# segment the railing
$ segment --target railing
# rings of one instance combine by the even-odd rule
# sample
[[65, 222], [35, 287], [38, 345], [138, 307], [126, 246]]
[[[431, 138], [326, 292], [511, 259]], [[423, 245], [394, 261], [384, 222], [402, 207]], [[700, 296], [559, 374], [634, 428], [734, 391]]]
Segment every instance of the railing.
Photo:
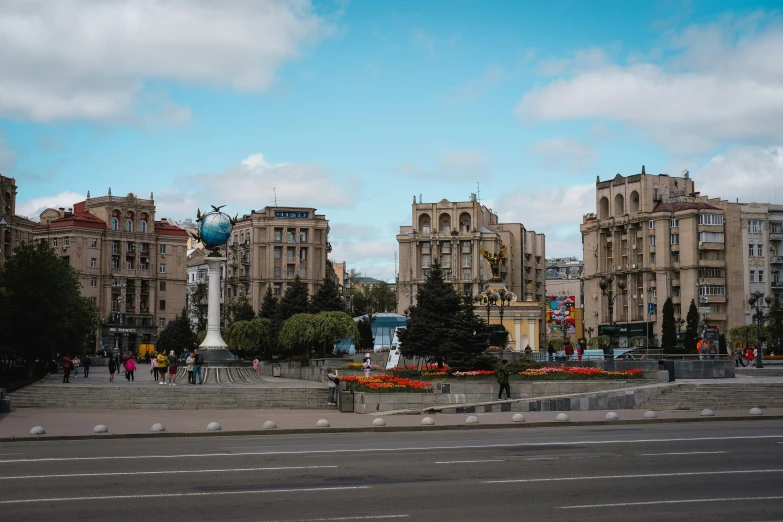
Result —
[[772, 257], [771, 258], [771, 263], [783, 263], [783, 256], [774, 256]]

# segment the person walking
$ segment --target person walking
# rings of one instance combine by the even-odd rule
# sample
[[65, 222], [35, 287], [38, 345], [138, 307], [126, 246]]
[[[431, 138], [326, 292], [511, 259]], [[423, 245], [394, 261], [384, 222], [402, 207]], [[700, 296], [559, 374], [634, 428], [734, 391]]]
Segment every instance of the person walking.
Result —
[[566, 361], [570, 361], [572, 358], [574, 354], [574, 348], [572, 344], [568, 341], [565, 346], [564, 349], [565, 354], [566, 358]]
[[158, 364], [157, 357], [150, 357], [150, 372], [153, 376], [153, 380], [156, 381], [158, 380]]
[[194, 381], [193, 376], [195, 358], [193, 354], [189, 354], [185, 361], [188, 378], [188, 384], [193, 384]]
[[67, 354], [63, 358], [62, 368], [63, 366], [63, 383], [69, 383], [70, 374], [71, 372], [73, 363], [71, 358]]
[[548, 361], [552, 362], [554, 361], [554, 357], [555, 351], [552, 345], [551, 344], [547, 346]]
[[584, 354], [585, 348], [586, 343], [584, 339], [579, 339], [577, 342], [576, 349], [577, 357], [579, 362], [581, 362]]
[[495, 373], [497, 382], [500, 386], [498, 396], [498, 400], [502, 400], [501, 399], [504, 389], [506, 392], [506, 399], [509, 400], [510, 398], [510, 386], [509, 382], [510, 372], [507, 367], [508, 361], [503, 359], [498, 366]]
[[72, 360], [73, 369], [73, 373], [74, 377], [78, 377], [78, 372], [81, 362], [78, 356], [75, 356]]
[[204, 362], [203, 355], [200, 354], [198, 348], [195, 348], [193, 352], [194, 359], [194, 370], [193, 379], [191, 384], [196, 384], [197, 377], [201, 386], [203, 383], [203, 379], [201, 370]]
[[703, 360], [707, 357], [706, 356], [708, 349], [706, 342], [702, 339], [700, 338], [698, 342], [697, 341], [696, 349], [700, 359]]
[[134, 373], [136, 369], [136, 363], [133, 358], [129, 358], [125, 363], [126, 380], [130, 381], [134, 381]]
[[176, 385], [175, 381], [178, 367], [177, 366], [178, 361], [176, 356], [174, 350], [170, 350], [168, 358], [168, 383], [172, 386]]
[[108, 367], [110, 375], [110, 382], [114, 382], [114, 374], [116, 373], [117, 369], [117, 362], [114, 357], [109, 360], [109, 362]]
[[89, 354], [86, 354], [84, 360], [83, 362], [82, 360], [82, 364], [84, 371], [84, 378], [88, 378], [91, 365], [92, 362], [90, 357]]
[[260, 361], [257, 358], [253, 360], [253, 369], [256, 374], [260, 373], [259, 372]]
[[162, 350], [157, 356], [158, 368], [158, 372], [160, 379], [159, 384], [163, 385], [167, 383], [165, 383], [166, 375], [168, 364], [168, 358]]
[[336, 393], [337, 387], [339, 383], [339, 378], [337, 374], [337, 371], [330, 367], [329, 367], [326, 374], [328, 382], [328, 405], [336, 405]]
[[709, 358], [711, 359], [716, 359], [718, 354], [718, 349], [714, 341], [710, 341], [708, 350]]
[[372, 366], [371, 358], [369, 353], [367, 353], [364, 357], [364, 361], [362, 366], [364, 373], [365, 377], [369, 377], [371, 372]]

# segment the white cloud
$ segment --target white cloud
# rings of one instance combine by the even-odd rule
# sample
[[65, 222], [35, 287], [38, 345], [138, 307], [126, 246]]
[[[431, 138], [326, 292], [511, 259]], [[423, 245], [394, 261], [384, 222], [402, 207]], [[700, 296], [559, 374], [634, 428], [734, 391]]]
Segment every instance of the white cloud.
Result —
[[49, 208], [72, 208], [75, 203], [86, 200], [86, 195], [68, 191], [64, 191], [52, 196], [44, 196], [24, 201], [17, 201], [16, 208], [17, 215], [25, 216], [33, 220], [38, 221], [41, 212]]
[[[304, 48], [331, 33], [333, 26], [315, 14], [308, 0], [277, 1], [273, 0], [214, 2], [207, 1], [167, 2], [143, 0], [57, 0], [8, 0], [3, 3], [3, 14], [0, 18], [0, 114], [9, 117], [45, 121], [73, 119], [114, 120], [127, 118], [141, 103], [143, 112], [145, 100], [140, 96], [149, 80], [165, 80], [257, 91], [270, 88], [281, 65], [300, 56]], [[162, 102], [163, 117], [180, 121], [184, 110]]]
[[596, 47], [591, 47], [585, 49], [577, 50], [571, 57], [563, 59], [554, 59], [542, 61], [538, 66], [539, 73], [545, 76], [558, 76], [567, 73], [571, 73], [587, 71], [602, 67], [610, 63], [611, 61], [608, 55], [603, 49]]
[[393, 172], [417, 180], [434, 180], [459, 182], [480, 180], [488, 177], [491, 163], [483, 153], [473, 149], [451, 149], [440, 153], [436, 160], [438, 165], [432, 169], [423, 168], [412, 162], [408, 161], [394, 167]]
[[560, 171], [583, 172], [593, 168], [597, 154], [594, 149], [578, 140], [569, 138], [558, 137], [544, 140], [535, 143], [528, 148], [527, 152], [537, 157], [542, 168], [548, 171]]
[[483, 71], [480, 77], [472, 79], [464, 83], [460, 86], [449, 96], [449, 100], [453, 102], [462, 102], [472, 100], [480, 96], [489, 89], [499, 83], [506, 77], [506, 73], [504, 69], [497, 65], [491, 65]]
[[157, 195], [158, 215], [177, 218], [193, 216], [197, 207], [203, 208], [208, 204], [225, 205], [230, 212], [241, 214], [270, 205], [275, 194], [279, 205], [340, 208], [352, 206], [354, 202], [353, 194], [341, 188], [346, 185], [336, 178], [323, 166], [300, 163], [290, 163], [270, 164], [261, 153], [251, 155], [220, 173], [191, 176], [178, 181], [178, 186], [170, 188]]
[[563, 77], [527, 92], [516, 107], [518, 115], [530, 120], [568, 120], [593, 118], [619, 122], [641, 130], [679, 154], [704, 152], [726, 141], [742, 141], [775, 142], [783, 138], [783, 128], [779, 125], [783, 112], [783, 70], [774, 57], [783, 54], [783, 26], [779, 19], [768, 17], [766, 23], [758, 15], [743, 19], [724, 19], [710, 26], [694, 26], [666, 41], [661, 55], [668, 57], [661, 64], [643, 60], [627, 66], [586, 61], [591, 66], [584, 69], [566, 67], [562, 68]]
[[745, 146], [732, 148], [714, 157], [695, 174], [696, 188], [706, 195], [733, 200], [738, 198], [740, 202], [783, 202], [783, 146], [761, 147]]

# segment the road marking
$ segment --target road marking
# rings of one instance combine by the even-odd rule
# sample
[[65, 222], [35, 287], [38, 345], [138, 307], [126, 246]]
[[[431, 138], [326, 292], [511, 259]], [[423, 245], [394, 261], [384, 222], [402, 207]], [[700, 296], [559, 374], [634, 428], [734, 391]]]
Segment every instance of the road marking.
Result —
[[406, 514], [401, 514], [397, 515], [380, 515], [358, 516], [337, 517], [319, 518], [289, 520], [270, 521], [273, 522], [310, 522], [333, 521], [360, 520], [390, 519], [395, 518], [406, 518], [411, 515]]
[[774, 473], [783, 473], [783, 469], [771, 469], [767, 470], [737, 470], [715, 471], [681, 472], [650, 474], [613, 475], [595, 476], [569, 477], [522, 479], [486, 480], [481, 482], [487, 484], [502, 483], [519, 483], [542, 482], [572, 481], [583, 480], [606, 480], [636, 478], [649, 478], [666, 477], [689, 476], [715, 475], [734, 474]]
[[0, 505], [5, 504], [18, 504], [33, 503], [56, 502], [74, 502], [94, 500], [117, 500], [132, 499], [159, 498], [163, 496], [177, 498], [203, 496], [232, 495], [259, 494], [288, 493], [299, 493], [332, 491], [355, 490], [370, 489], [372, 486], [341, 486], [336, 487], [297, 488], [285, 489], [273, 489], [238, 491], [201, 492], [140, 494], [126, 495], [93, 496], [71, 497], [63, 497], [32, 499], [8, 500], [0, 501]]
[[729, 452], [725, 451], [703, 451], [701, 452], [677, 452], [655, 453], [648, 453], [638, 454], [641, 456], [661, 456], [684, 455], [695, 455], [718, 454], [725, 454]]
[[748, 497], [720, 498], [698, 499], [670, 500], [647, 501], [641, 502], [612, 503], [566, 506], [557, 507], [557, 509], [579, 509], [600, 508], [653, 505], [674, 504], [695, 503], [748, 501], [771, 500], [783, 500], [783, 496], [767, 496], [763, 497]]
[[521, 460], [527, 461], [531, 461], [550, 460], [556, 460], [560, 458], [558, 457], [532, 457], [528, 458], [525, 458]]
[[505, 462], [502, 460], [497, 460], [492, 459], [488, 460], [469, 460], [447, 461], [437, 461], [433, 464], [454, 464], [475, 463], [498, 462]]
[[297, 470], [327, 468], [336, 468], [339, 466], [333, 465], [324, 465], [322, 466], [309, 466], [275, 467], [245, 468], [213, 469], [174, 470], [160, 471], [119, 472], [104, 472], [88, 473], [66, 474], [33, 475], [23, 476], [12, 476], [0, 477], [0, 480], [25, 479], [60, 478], [69, 477], [104, 477], [115, 476], [138, 475], [154, 475], [177, 474], [207, 473], [242, 472], [261, 471], [284, 470]]
[[[620, 444], [644, 444], [664, 442], [688, 442], [745, 440], [782, 439], [783, 435], [761, 435], [753, 436], [709, 437], [685, 438], [588, 441], [558, 441], [473, 445], [431, 446], [388, 448], [384, 447], [371, 447], [368, 451], [379, 452], [395, 452], [472, 449], [512, 448], [519, 447], [574, 446]], [[143, 455], [121, 455], [86, 457], [54, 457], [0, 460], [0, 464], [6, 463], [108, 460], [129, 459], [138, 460], [143, 459], [211, 457], [243, 457], [261, 455], [284, 455], [291, 454], [295, 455], [318, 454], [347, 453], [366, 453], [368, 448], [351, 449], [270, 451], [223, 453], [200, 453], [196, 454], [164, 455], [147, 454]]]

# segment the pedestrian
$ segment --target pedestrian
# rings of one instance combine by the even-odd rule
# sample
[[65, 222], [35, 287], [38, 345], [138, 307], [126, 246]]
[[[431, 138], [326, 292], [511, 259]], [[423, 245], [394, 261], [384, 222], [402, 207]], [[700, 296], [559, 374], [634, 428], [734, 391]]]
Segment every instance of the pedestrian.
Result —
[[153, 380], [156, 381], [158, 380], [158, 364], [157, 357], [149, 357], [150, 361], [150, 372], [153, 376]]
[[710, 360], [711, 359], [716, 359], [718, 354], [718, 349], [714, 341], [711, 341], [709, 345], [708, 352]]
[[328, 381], [328, 405], [336, 405], [336, 391], [339, 384], [339, 378], [337, 374], [337, 371], [330, 367], [329, 367], [326, 374]]
[[69, 383], [70, 375], [73, 363], [71, 359], [67, 354], [63, 358], [62, 368], [63, 366], [63, 383]]
[[193, 376], [195, 358], [192, 354], [188, 354], [188, 356], [185, 361], [188, 378], [188, 384], [193, 384], [194, 381]]
[[253, 360], [253, 369], [256, 374], [260, 373], [259, 372], [260, 361], [257, 358]]
[[169, 385], [173, 386], [176, 385], [175, 381], [178, 367], [177, 366], [178, 361], [176, 356], [174, 350], [170, 350], [168, 358], [168, 377]]
[[696, 349], [700, 359], [703, 360], [707, 357], [706, 356], [708, 349], [706, 342], [701, 337], [697, 343]]
[[369, 377], [371, 372], [372, 367], [372, 363], [370, 354], [368, 353], [366, 354], [365, 354], [363, 363], [362, 367], [364, 372], [365, 377]]
[[194, 348], [193, 353], [194, 359], [194, 370], [193, 379], [191, 384], [196, 384], [197, 377], [200, 385], [203, 384], [203, 379], [201, 371], [202, 366], [204, 362], [203, 355], [200, 354], [198, 348]]
[[73, 372], [74, 377], [78, 377], [78, 372], [81, 362], [77, 354], [72, 360], [73, 369], [74, 373]]
[[533, 355], [533, 351], [529, 344], [525, 347], [524, 351], [525, 355], [527, 358], [532, 360]]
[[115, 358], [111, 358], [108, 365], [110, 376], [110, 382], [114, 382], [114, 375], [116, 372], [118, 368]]
[[90, 357], [89, 354], [86, 354], [84, 360], [83, 359], [82, 364], [84, 371], [84, 378], [88, 378], [91, 365], [92, 362]]
[[745, 351], [745, 358], [747, 362], [748, 365], [753, 364], [754, 360], [755, 360], [754, 355], [754, 351], [752, 346], [748, 346]]
[[134, 373], [136, 369], [136, 364], [134, 358], [129, 358], [125, 363], [126, 380], [130, 381], [134, 381]]
[[158, 372], [160, 380], [159, 384], [164, 385], [165, 383], [167, 369], [168, 363], [168, 359], [162, 350], [157, 356], [158, 368]]
[[584, 354], [586, 342], [584, 338], [580, 338], [577, 342], [576, 348], [577, 358], [578, 356], [578, 361], [581, 362]]
[[547, 346], [548, 361], [552, 362], [554, 361], [554, 357], [555, 351], [552, 345], [551, 344]]
[[504, 390], [506, 391], [506, 399], [509, 400], [510, 398], [510, 389], [509, 380], [510, 372], [507, 367], [508, 361], [503, 359], [498, 366], [495, 373], [497, 381], [500, 386], [498, 396], [498, 400], [501, 400], [502, 395]]
[[566, 361], [570, 361], [572, 358], [574, 354], [574, 348], [572, 344], [568, 341], [565, 346], [564, 351], [565, 351]]

